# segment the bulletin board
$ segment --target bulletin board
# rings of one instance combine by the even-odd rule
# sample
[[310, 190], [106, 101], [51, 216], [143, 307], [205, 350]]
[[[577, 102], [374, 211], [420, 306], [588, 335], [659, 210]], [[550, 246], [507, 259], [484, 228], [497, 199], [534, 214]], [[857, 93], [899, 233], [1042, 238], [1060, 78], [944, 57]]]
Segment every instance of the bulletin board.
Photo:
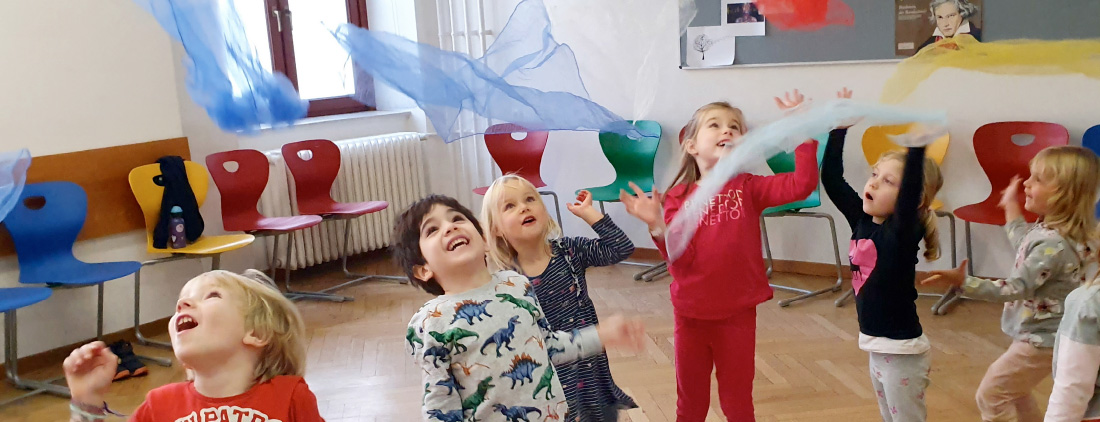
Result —
[[[899, 26], [904, 33], [907, 24], [927, 22], [929, 37], [937, 26], [928, 19], [932, 14], [927, 5], [930, 0], [842, 0], [852, 9], [855, 20], [853, 26], [829, 26], [812, 32], [782, 31], [767, 22], [767, 17], [749, 10], [750, 0], [695, 0], [698, 12], [680, 39], [680, 66], [685, 69], [713, 67], [759, 66], [856, 62], [897, 61], [914, 53], [919, 46], [908, 52], [898, 50]], [[1013, 39], [1059, 40], [1100, 38], [1100, 0], [1082, 0], [1036, 1], [1032, 0], [969, 0], [978, 6], [980, 25], [975, 23], [983, 42]], [[707, 44], [697, 44], [700, 34], [708, 34], [709, 47], [706, 54], [712, 54], [706, 66], [691, 66], [700, 62], [697, 56], [691, 64], [688, 56]], [[763, 35], [750, 34], [758, 27], [763, 28]], [[731, 12], [743, 22], [735, 24]], [[762, 16], [763, 24], [750, 22]], [[732, 63], [727, 59], [732, 53]]]

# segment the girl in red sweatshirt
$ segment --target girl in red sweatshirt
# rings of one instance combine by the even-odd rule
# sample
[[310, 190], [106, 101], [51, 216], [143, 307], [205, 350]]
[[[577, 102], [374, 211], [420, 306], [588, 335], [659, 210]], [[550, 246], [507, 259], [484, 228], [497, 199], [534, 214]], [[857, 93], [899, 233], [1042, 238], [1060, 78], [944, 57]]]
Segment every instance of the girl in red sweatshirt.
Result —
[[[755, 369], [756, 306], [772, 298], [761, 253], [760, 217], [764, 209], [807, 198], [817, 186], [818, 174], [816, 163], [817, 141], [810, 140], [796, 148], [796, 172], [772, 176], [738, 175], [725, 184], [718, 196], [709, 199], [708, 205], [698, 218], [699, 227], [684, 253], [668, 266], [672, 275], [671, 296], [675, 316], [674, 339], [677, 386], [677, 422], [704, 421], [709, 407], [711, 373], [716, 367], [722, 411], [730, 421], [753, 421], [752, 387]], [[658, 247], [667, 260], [664, 236], [667, 226], [697, 186], [721, 158], [735, 148], [746, 131], [742, 112], [725, 102], [714, 102], [698, 108], [685, 128], [682, 166], [667, 193], [663, 195], [655, 188], [651, 198], [634, 185], [635, 195], [620, 194], [629, 213], [647, 223]]]

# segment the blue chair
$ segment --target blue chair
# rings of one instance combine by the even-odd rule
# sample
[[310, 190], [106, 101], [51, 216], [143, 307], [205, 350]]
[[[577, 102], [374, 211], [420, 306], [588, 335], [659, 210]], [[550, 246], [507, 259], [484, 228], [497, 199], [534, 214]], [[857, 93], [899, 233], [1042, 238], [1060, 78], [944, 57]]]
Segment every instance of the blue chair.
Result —
[[0, 406], [31, 396], [43, 393], [49, 393], [68, 398], [70, 394], [67, 388], [47, 382], [20, 379], [18, 375], [17, 363], [18, 357], [17, 342], [18, 338], [16, 313], [18, 309], [29, 306], [48, 299], [53, 292], [47, 287], [17, 287], [15, 288], [0, 288], [0, 310], [4, 315], [5, 328], [4, 333], [5, 367], [8, 381], [18, 388], [31, 391], [25, 394], [0, 402]]
[[[1090, 150], [1099, 155], [1100, 155], [1100, 125], [1096, 125], [1088, 129], [1083, 136], [1082, 141], [1082, 146]], [[1100, 218], [1100, 204], [1097, 205], [1096, 214]]]
[[94, 285], [98, 287], [97, 338], [103, 339], [103, 316], [104, 282], [132, 275], [141, 267], [139, 262], [86, 263], [75, 258], [72, 249], [84, 224], [87, 213], [87, 196], [80, 186], [72, 182], [58, 181], [30, 184], [25, 186], [16, 205], [3, 221], [14, 242], [20, 269], [19, 282], [23, 284], [44, 285], [53, 288], [80, 288]]
[[[768, 265], [766, 274], [770, 277], [772, 273], [772, 257], [765, 220], [766, 218], [795, 217], [824, 218], [828, 221], [832, 238], [837, 274], [837, 280], [832, 286], [819, 290], [813, 291], [775, 284], [770, 284], [773, 288], [801, 294], [793, 298], [783, 299], [778, 302], [781, 307], [786, 307], [792, 303], [820, 295], [829, 292], [838, 292], [842, 289], [843, 277], [843, 265], [841, 260], [834, 219], [827, 213], [803, 211], [807, 209], [814, 208], [821, 206], [820, 184], [806, 199], [767, 209], [762, 213], [760, 222]], [[780, 153], [767, 160], [768, 165], [775, 174], [794, 172], [795, 168], [794, 153]], [[824, 155], [825, 147], [828, 140], [828, 133], [814, 137], [818, 140], [817, 161], [819, 169]]]

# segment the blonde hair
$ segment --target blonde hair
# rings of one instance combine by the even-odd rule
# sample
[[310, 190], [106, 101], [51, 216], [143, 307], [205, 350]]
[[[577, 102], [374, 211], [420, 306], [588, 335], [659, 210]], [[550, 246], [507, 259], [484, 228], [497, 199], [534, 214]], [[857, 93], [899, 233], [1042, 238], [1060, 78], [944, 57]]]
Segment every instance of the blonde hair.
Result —
[[[703, 117], [707, 112], [715, 110], [724, 110], [733, 113], [740, 127], [740, 131], [742, 135], [747, 131], [744, 122], [744, 116], [741, 110], [732, 106], [727, 102], [712, 102], [701, 107], [694, 112], [691, 119], [685, 127], [683, 141], [688, 141], [695, 142], [695, 138], [699, 130], [699, 126]], [[682, 184], [689, 186], [693, 185], [698, 182], [701, 177], [701, 171], [695, 158], [687, 152], [687, 148], [682, 148], [681, 161], [680, 169], [666, 191], [670, 190], [677, 185]], [[687, 191], [686, 189], [683, 194], [686, 195]]]
[[[516, 269], [517, 252], [500, 231], [498, 226], [501, 212], [500, 205], [505, 187], [511, 187], [528, 190], [534, 194], [537, 205], [546, 208], [535, 186], [527, 180], [515, 174], [507, 174], [497, 179], [491, 184], [486, 192], [482, 207], [480, 220], [485, 224], [490, 266], [495, 270]], [[547, 241], [545, 245], [545, 251], [550, 254], [550, 247], [549, 240], [560, 237], [562, 233], [558, 223], [548, 217], [542, 235]]]
[[[923, 165], [923, 186], [921, 199], [918, 208], [918, 218], [924, 230], [923, 240], [925, 244], [925, 250], [923, 256], [929, 261], [934, 261], [940, 257], [940, 245], [938, 233], [938, 227], [936, 223], [934, 211], [930, 208], [943, 184], [943, 178], [938, 165], [930, 157], [925, 157]], [[894, 150], [883, 153], [875, 165], [885, 160], [898, 160], [905, 166], [907, 152], [899, 150]]]
[[1059, 146], [1042, 149], [1031, 161], [1030, 165], [1043, 177], [1051, 180], [1055, 191], [1048, 200], [1049, 212], [1041, 218], [1045, 225], [1059, 232], [1064, 238], [1083, 246], [1088, 246], [1096, 237], [1096, 219], [1094, 214], [1100, 187], [1100, 160], [1095, 153], [1085, 148], [1076, 146]]
[[243, 316], [246, 330], [251, 330], [256, 337], [266, 342], [254, 373], [258, 382], [263, 382], [280, 375], [303, 375], [305, 367], [305, 327], [303, 319], [296, 306], [279, 291], [271, 279], [258, 270], [250, 269], [241, 274], [220, 270], [216, 270], [205, 273], [199, 277], [209, 277], [218, 284], [236, 289], [242, 293]]

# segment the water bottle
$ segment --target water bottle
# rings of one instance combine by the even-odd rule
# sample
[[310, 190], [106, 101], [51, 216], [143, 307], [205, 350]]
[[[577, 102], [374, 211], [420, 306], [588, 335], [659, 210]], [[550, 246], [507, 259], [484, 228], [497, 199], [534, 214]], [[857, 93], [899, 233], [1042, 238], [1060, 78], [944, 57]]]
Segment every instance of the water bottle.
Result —
[[187, 242], [184, 227], [184, 219], [182, 213], [182, 209], [178, 206], [173, 206], [170, 212], [169, 226], [170, 244], [171, 248], [176, 249], [181, 249], [187, 247]]

